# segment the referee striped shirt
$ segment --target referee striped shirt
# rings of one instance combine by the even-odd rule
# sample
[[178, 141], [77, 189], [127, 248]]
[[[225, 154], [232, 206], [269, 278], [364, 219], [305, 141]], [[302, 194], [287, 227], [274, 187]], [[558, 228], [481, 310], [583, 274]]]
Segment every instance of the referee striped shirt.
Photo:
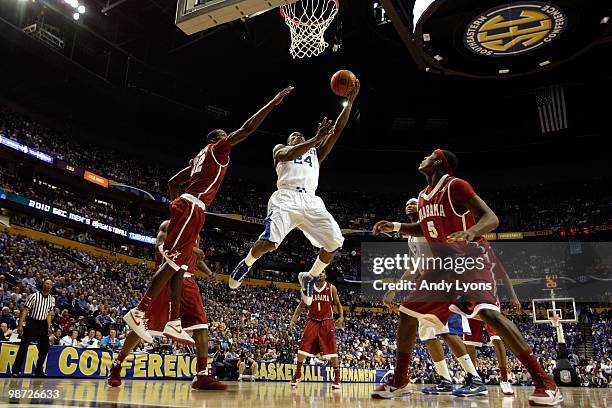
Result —
[[33, 320], [46, 320], [49, 312], [53, 310], [55, 306], [55, 301], [52, 295], [44, 296], [41, 292], [37, 292], [30, 295], [25, 302], [25, 306], [30, 310], [29, 315]]

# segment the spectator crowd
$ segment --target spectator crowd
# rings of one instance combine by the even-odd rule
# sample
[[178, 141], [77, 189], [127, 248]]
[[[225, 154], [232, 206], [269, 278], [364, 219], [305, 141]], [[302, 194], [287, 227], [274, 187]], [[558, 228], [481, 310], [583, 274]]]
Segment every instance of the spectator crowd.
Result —
[[[507, 187], [500, 191], [480, 191], [481, 195], [496, 212], [502, 222], [498, 231], [520, 231], [581, 229], [585, 228], [591, 231], [594, 226], [607, 225], [612, 217], [612, 190], [609, 179], [600, 179], [585, 183], [550, 184], [545, 186]], [[155, 162], [139, 160], [118, 150], [100, 148], [93, 144], [84, 145], [57, 131], [44, 127], [27, 117], [0, 106], [0, 134], [54, 156], [71, 164], [87, 169], [110, 179], [162, 195], [166, 194], [166, 182], [173, 172]], [[159, 215], [152, 217], [141, 208], [136, 211], [126, 211], [123, 205], [94, 197], [83, 197], [40, 181], [31, 185], [23, 185], [13, 176], [5, 174], [0, 177], [0, 187], [35, 198], [52, 202], [59, 207], [66, 209], [75, 209], [89, 216], [126, 227], [136, 232], [152, 232], [158, 223]], [[403, 208], [408, 197], [403, 193], [388, 192], [376, 193], [337, 191], [320, 191], [321, 196], [341, 227], [368, 231], [378, 219], [404, 219]], [[270, 186], [264, 186], [230, 175], [225, 181], [215, 201], [208, 210], [213, 213], [234, 214], [263, 218], [266, 213], [267, 201], [271, 193]], [[166, 209], [160, 203], [160, 214]]]
[[[27, 296], [37, 290], [46, 278], [54, 282], [53, 296], [57, 299], [50, 342], [54, 345], [79, 347], [117, 349], [122, 345], [127, 329], [121, 318], [125, 311], [134, 306], [152, 273], [143, 263], [134, 265], [91, 255], [82, 251], [55, 246], [49, 243], [0, 232], [0, 341], [19, 341], [15, 330], [20, 311]], [[223, 282], [199, 282], [209, 319], [212, 360], [221, 368], [231, 365], [237, 367], [244, 361], [294, 363], [305, 315], [292, 331], [288, 324], [298, 301], [297, 291], [281, 289], [271, 283], [266, 286], [244, 286], [231, 292]], [[338, 285], [341, 299], [350, 305], [343, 326], [336, 329], [341, 365], [347, 367], [393, 369], [396, 344], [397, 316], [392, 313], [357, 308], [360, 304], [346, 301], [355, 297], [355, 288]], [[578, 324], [568, 324], [564, 326], [568, 352], [584, 386], [608, 387], [612, 379], [612, 328], [609, 323], [610, 310], [598, 313], [596, 307], [585, 307], [592, 328], [593, 355], [587, 357], [583, 344], [585, 340]], [[547, 370], [552, 372], [556, 363], [556, 338], [551, 325], [534, 325], [529, 314], [514, 314], [511, 316]], [[432, 383], [434, 374], [433, 365], [423, 344], [418, 342], [413, 362], [411, 382]], [[493, 384], [499, 380], [494, 352], [489, 347], [481, 350], [478, 366], [487, 382]], [[140, 345], [139, 351], [152, 352], [187, 353], [192, 351], [164, 339], [150, 346]], [[530, 384], [530, 378], [510, 354], [510, 379], [516, 384]], [[464, 380], [459, 365], [450, 357], [450, 366], [455, 382], [460, 383]], [[325, 361], [313, 357], [309, 363], [324, 365]]]

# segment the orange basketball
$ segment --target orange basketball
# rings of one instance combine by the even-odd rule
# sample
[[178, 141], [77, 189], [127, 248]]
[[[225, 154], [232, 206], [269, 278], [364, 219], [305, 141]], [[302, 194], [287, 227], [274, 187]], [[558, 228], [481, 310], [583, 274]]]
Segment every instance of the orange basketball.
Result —
[[346, 97], [351, 90], [354, 84], [357, 79], [355, 75], [351, 71], [347, 70], [339, 70], [332, 76], [331, 81], [331, 86], [332, 90], [335, 94], [339, 96]]

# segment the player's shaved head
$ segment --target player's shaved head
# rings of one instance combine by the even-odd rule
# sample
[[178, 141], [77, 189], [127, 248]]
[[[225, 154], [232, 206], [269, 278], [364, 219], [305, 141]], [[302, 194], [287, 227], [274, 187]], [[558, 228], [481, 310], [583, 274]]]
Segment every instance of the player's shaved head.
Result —
[[227, 137], [227, 133], [224, 130], [220, 129], [216, 129], [209, 132], [206, 137], [206, 142], [209, 143], [213, 143], [220, 139], [224, 137]]
[[294, 132], [289, 135], [289, 136], [287, 140], [287, 144], [291, 146], [296, 145], [305, 141], [305, 139], [304, 135], [300, 132]]

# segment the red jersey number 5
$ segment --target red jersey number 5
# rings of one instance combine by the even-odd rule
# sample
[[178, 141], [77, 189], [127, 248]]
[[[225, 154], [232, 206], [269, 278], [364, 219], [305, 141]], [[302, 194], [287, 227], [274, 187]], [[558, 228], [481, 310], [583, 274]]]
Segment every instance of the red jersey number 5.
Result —
[[434, 239], [438, 237], [438, 233], [434, 225], [434, 221], [428, 221], [427, 224], [429, 234], [431, 238], [435, 238]]

